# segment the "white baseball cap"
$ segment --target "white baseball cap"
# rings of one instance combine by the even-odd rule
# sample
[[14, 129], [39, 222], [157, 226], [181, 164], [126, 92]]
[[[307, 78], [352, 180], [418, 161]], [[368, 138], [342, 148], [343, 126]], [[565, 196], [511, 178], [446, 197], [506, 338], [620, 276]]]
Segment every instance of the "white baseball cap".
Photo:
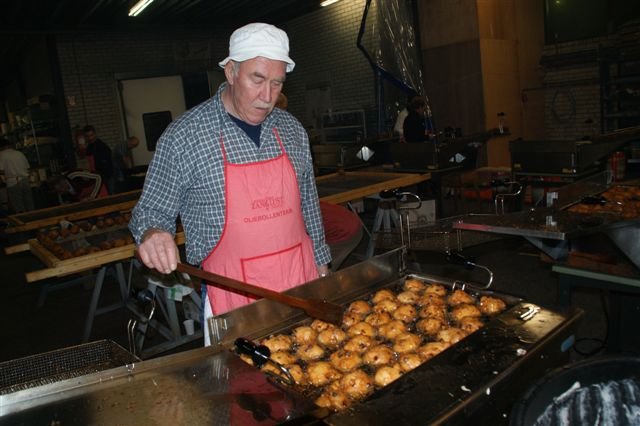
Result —
[[286, 72], [290, 72], [295, 68], [295, 63], [289, 56], [289, 40], [286, 33], [282, 30], [272, 25], [263, 23], [252, 23], [235, 30], [232, 34], [229, 43], [229, 56], [219, 63], [219, 67], [223, 67], [231, 60], [241, 62], [258, 57], [264, 57], [269, 59], [282, 61], [286, 63]]

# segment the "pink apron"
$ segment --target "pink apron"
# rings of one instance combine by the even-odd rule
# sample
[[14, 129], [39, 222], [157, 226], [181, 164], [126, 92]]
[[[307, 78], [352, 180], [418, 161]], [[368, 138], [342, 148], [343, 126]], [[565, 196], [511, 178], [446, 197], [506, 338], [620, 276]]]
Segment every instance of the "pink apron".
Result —
[[[318, 277], [311, 240], [307, 233], [301, 210], [301, 200], [295, 172], [275, 127], [274, 133], [282, 151], [281, 155], [273, 159], [245, 164], [228, 163], [222, 135], [221, 142], [224, 163], [226, 208], [224, 229], [217, 245], [202, 263], [202, 269], [277, 291], [283, 291]], [[212, 313], [218, 315], [252, 302], [254, 298], [208, 285], [207, 291]]]

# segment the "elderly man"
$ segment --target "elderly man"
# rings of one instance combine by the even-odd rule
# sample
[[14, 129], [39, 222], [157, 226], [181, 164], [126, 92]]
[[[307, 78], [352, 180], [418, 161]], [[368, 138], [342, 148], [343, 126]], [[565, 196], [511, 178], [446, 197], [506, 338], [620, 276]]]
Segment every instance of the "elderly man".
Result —
[[[132, 214], [130, 228], [136, 240], [140, 257], [146, 266], [167, 273], [176, 269], [179, 256], [174, 240], [175, 220], [179, 214], [185, 231], [187, 260], [209, 271], [280, 291], [299, 285], [327, 273], [331, 255], [325, 241], [307, 134], [301, 124], [290, 114], [274, 107], [283, 86], [287, 73], [293, 70], [295, 64], [289, 56], [289, 42], [286, 33], [271, 25], [256, 22], [238, 29], [231, 35], [228, 57], [218, 64], [224, 69], [226, 81], [211, 99], [197, 106], [174, 121], [160, 138], [155, 155], [150, 165], [142, 195]], [[246, 296], [209, 287], [204, 315], [220, 314], [253, 301]]]

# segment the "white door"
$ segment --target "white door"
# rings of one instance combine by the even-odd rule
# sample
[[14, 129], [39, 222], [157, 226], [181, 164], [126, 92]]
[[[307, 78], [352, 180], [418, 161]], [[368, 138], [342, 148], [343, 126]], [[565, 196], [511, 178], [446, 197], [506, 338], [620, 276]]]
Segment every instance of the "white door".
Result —
[[140, 143], [132, 152], [134, 166], [148, 165], [153, 157], [154, 152], [147, 149], [147, 142], [145, 136], [143, 120], [143, 114], [165, 111], [170, 111], [173, 120], [186, 111], [182, 80], [181, 76], [171, 76], [153, 78], [121, 80], [121, 93], [128, 135], [139, 137]]

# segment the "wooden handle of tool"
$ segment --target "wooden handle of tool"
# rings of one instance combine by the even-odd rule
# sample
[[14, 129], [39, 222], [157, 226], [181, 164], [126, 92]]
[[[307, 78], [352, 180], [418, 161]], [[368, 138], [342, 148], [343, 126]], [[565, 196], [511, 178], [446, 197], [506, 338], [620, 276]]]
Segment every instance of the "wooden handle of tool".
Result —
[[308, 305], [308, 301], [292, 296], [287, 295], [268, 289], [246, 283], [230, 278], [202, 270], [193, 266], [182, 263], [178, 263], [177, 270], [211, 283], [213, 285], [218, 284], [224, 287], [244, 292], [256, 296], [277, 301], [288, 305], [300, 308], [306, 308]]

